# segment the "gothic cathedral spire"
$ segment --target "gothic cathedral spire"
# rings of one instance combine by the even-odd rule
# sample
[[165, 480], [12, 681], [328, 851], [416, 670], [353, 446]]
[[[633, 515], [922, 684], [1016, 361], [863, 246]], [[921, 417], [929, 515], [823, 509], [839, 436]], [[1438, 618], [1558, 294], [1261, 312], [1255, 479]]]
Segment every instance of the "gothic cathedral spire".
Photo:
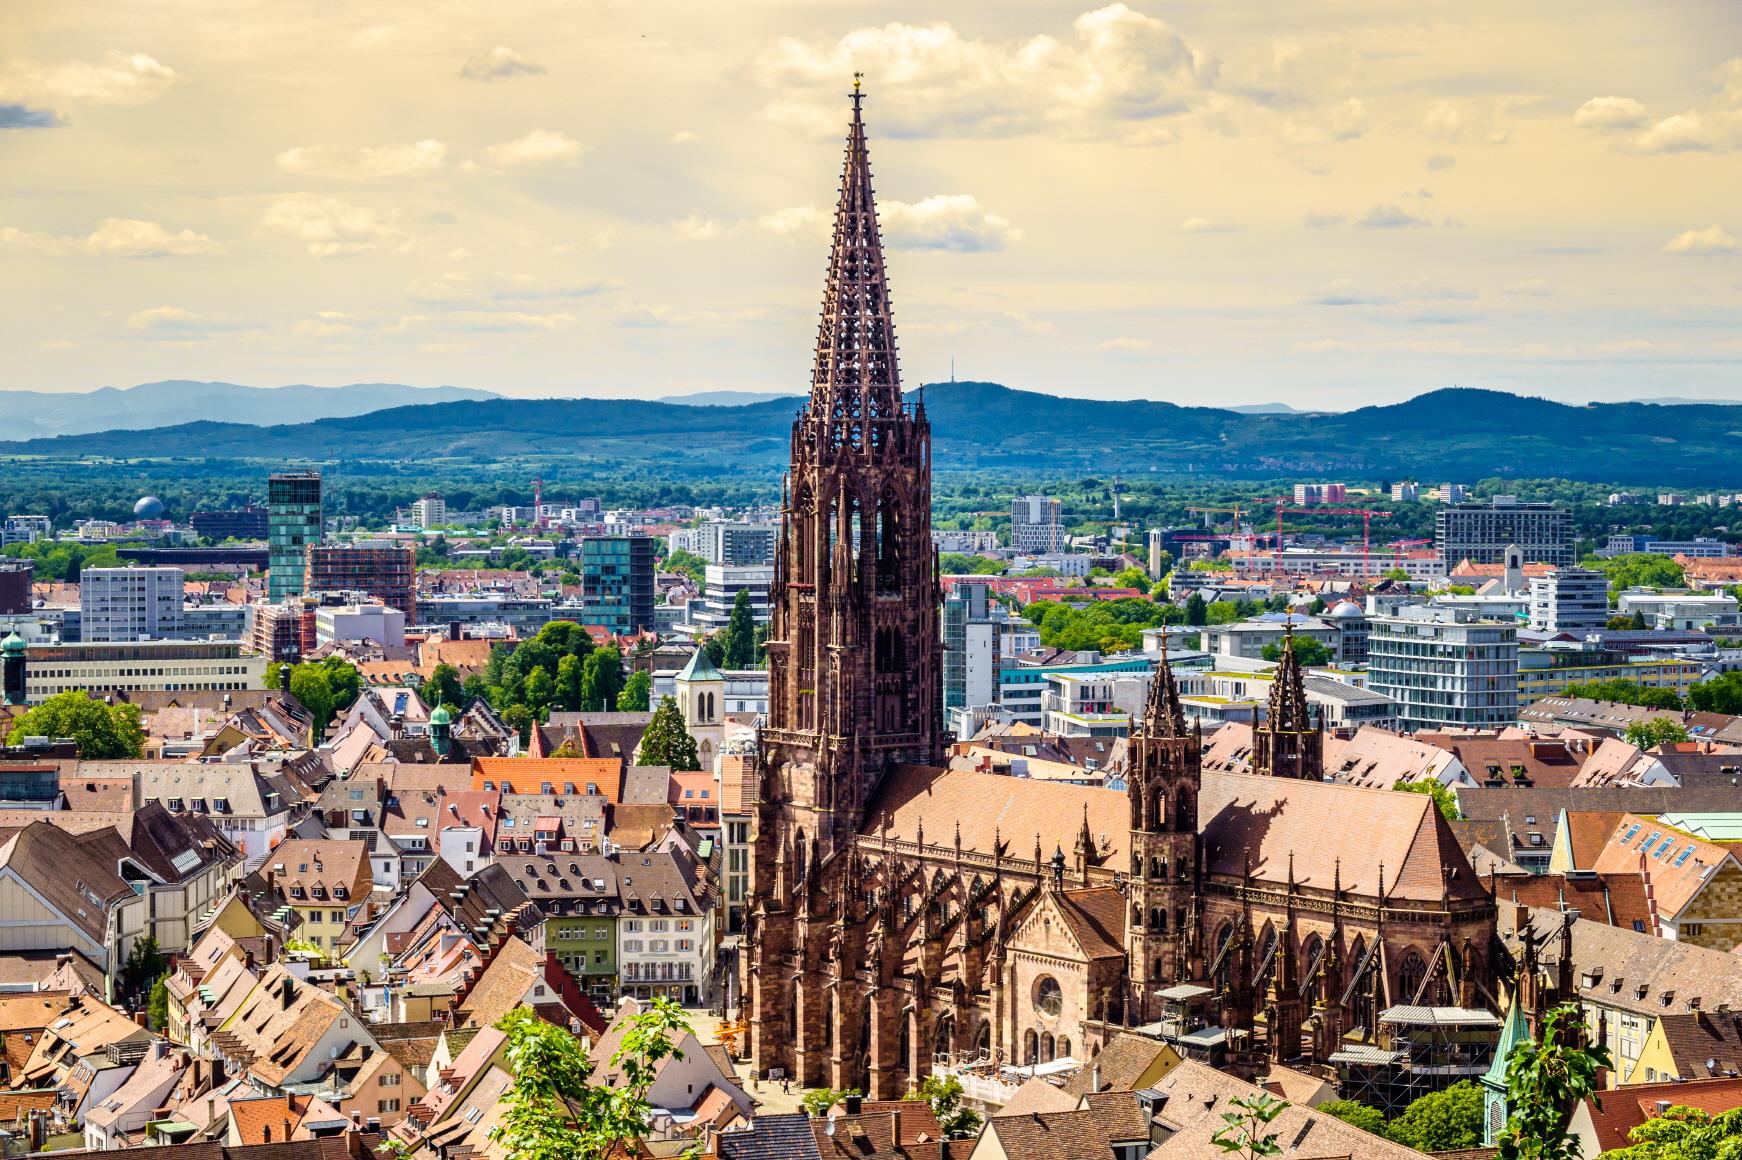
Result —
[[1304, 673], [1294, 648], [1293, 613], [1289, 613], [1280, 660], [1273, 676], [1265, 721], [1254, 729], [1253, 763], [1255, 772], [1265, 775], [1323, 780], [1323, 731], [1309, 710], [1304, 683]]

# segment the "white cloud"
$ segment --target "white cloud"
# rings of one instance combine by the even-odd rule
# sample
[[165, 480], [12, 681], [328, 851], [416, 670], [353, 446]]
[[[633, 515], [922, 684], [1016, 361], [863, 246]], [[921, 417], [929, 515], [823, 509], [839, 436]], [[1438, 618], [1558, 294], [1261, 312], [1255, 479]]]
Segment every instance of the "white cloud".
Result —
[[543, 75], [547, 70], [543, 65], [525, 58], [506, 46], [498, 45], [490, 49], [476, 53], [465, 62], [459, 73], [460, 78], [489, 82], [499, 81], [526, 75]]
[[1633, 146], [1642, 151], [1652, 153], [1671, 153], [1714, 149], [1720, 144], [1720, 134], [1717, 127], [1695, 110], [1663, 118], [1633, 140]]
[[964, 252], [998, 251], [1020, 240], [1023, 234], [1005, 218], [982, 209], [975, 196], [963, 194], [940, 194], [911, 204], [893, 200], [884, 202], [881, 208], [881, 220], [887, 244], [896, 249], [937, 249]]
[[797, 206], [782, 209], [760, 216], [757, 220], [757, 225], [764, 230], [782, 237], [826, 234], [830, 218], [812, 206]]
[[441, 169], [448, 149], [441, 141], [427, 139], [411, 144], [394, 144], [353, 148], [319, 145], [292, 148], [279, 153], [275, 161], [281, 169], [294, 174], [341, 181], [370, 182], [429, 173]]
[[1203, 217], [1191, 217], [1183, 221], [1180, 227], [1183, 232], [1192, 233], [1228, 233], [1240, 231], [1241, 227], [1238, 223], [1226, 219]]
[[1679, 234], [1664, 245], [1663, 251], [1667, 253], [1698, 256], [1726, 254], [1736, 252], [1738, 242], [1718, 224], [1701, 229], [1692, 229]]
[[137, 106], [159, 99], [177, 80], [177, 72], [146, 54], [111, 51], [99, 62], [69, 61], [50, 64], [20, 60], [0, 67], [0, 98], [27, 98], [45, 102], [119, 106]]
[[1332, 105], [1315, 117], [1287, 117], [1282, 124], [1282, 136], [1287, 143], [1298, 146], [1318, 146], [1360, 138], [1367, 131], [1367, 115], [1364, 103], [1355, 97]]
[[0, 228], [0, 244], [49, 254], [80, 254], [142, 258], [209, 254], [221, 252], [221, 245], [206, 235], [187, 229], [172, 233], [156, 222], [133, 219], [108, 218], [102, 220], [90, 235], [82, 237], [60, 236], [22, 231], [12, 227]]
[[483, 153], [484, 161], [494, 169], [501, 170], [558, 164], [572, 166], [577, 163], [583, 152], [583, 146], [559, 131], [535, 129], [516, 139], [489, 147]]
[[198, 321], [198, 316], [183, 307], [165, 305], [133, 312], [127, 319], [126, 323], [129, 329], [140, 331], [185, 331]]
[[843, 116], [842, 79], [861, 69], [871, 78], [871, 113], [886, 132], [907, 136], [1052, 133], [1105, 137], [1131, 125], [1168, 119], [1211, 104], [1218, 65], [1167, 24], [1118, 2], [1078, 15], [1069, 38], [1041, 35], [1019, 42], [996, 42], [965, 37], [946, 21], [922, 25], [899, 23], [854, 29], [832, 45], [785, 37], [755, 65], [756, 80], [783, 96], [766, 107], [771, 118], [821, 131], [837, 131]]
[[1573, 120], [1577, 126], [1606, 130], [1642, 128], [1650, 122], [1644, 104], [1632, 98], [1607, 96], [1589, 99], [1574, 113]]
[[1375, 229], [1393, 229], [1422, 227], [1430, 224], [1426, 219], [1411, 213], [1395, 205], [1375, 205], [1354, 223], [1364, 228]]
[[298, 336], [312, 338], [334, 338], [365, 334], [401, 334], [428, 320], [425, 316], [410, 314], [391, 319], [361, 317], [343, 311], [319, 311], [312, 317], [299, 320], [291, 328]]
[[672, 228], [678, 236], [687, 240], [698, 241], [710, 240], [720, 235], [722, 228], [718, 221], [695, 214], [691, 214], [685, 218], [673, 223]]
[[1151, 349], [1154, 345], [1152, 340], [1122, 336], [1106, 340], [1095, 345], [1094, 349], [1099, 352], [1110, 353], [1136, 353]]
[[267, 208], [262, 224], [267, 231], [291, 236], [305, 243], [309, 254], [320, 257], [354, 254], [385, 248], [406, 248], [410, 240], [399, 227], [397, 210], [379, 213], [369, 208], [307, 194], [299, 194], [280, 199]]
[[445, 316], [446, 320], [466, 329], [489, 331], [554, 331], [566, 329], [575, 323], [573, 314], [560, 312], [541, 314], [517, 311], [462, 311]]
[[669, 139], [669, 143], [673, 145], [686, 145], [698, 143], [703, 139], [698, 133], [688, 130], [682, 130], [673, 134]]
[[1446, 99], [1432, 102], [1423, 113], [1422, 129], [1430, 139], [1450, 143], [1469, 141], [1491, 144], [1498, 144], [1508, 140], [1509, 133], [1499, 124], [1500, 106], [1483, 106], [1473, 103]]

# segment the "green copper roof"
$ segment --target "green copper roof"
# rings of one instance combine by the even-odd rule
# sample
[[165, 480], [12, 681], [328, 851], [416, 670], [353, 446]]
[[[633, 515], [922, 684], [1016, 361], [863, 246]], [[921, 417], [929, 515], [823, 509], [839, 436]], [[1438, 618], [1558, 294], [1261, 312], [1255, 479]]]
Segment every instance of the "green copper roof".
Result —
[[684, 682], [711, 681], [724, 680], [723, 675], [708, 656], [704, 648], [698, 647], [675, 679]]
[[1506, 1087], [1505, 1075], [1507, 1057], [1515, 1046], [1530, 1039], [1530, 1033], [1522, 1007], [1516, 999], [1509, 1006], [1495, 1052], [1494, 1061], [1483, 1079], [1485, 1085], [1504, 1091]]
[[13, 630], [0, 644], [0, 652], [10, 655], [24, 653], [28, 646], [26, 640]]
[[452, 719], [451, 715], [444, 705], [438, 704], [431, 713], [429, 719], [429, 724], [433, 726], [438, 725], [450, 725]]

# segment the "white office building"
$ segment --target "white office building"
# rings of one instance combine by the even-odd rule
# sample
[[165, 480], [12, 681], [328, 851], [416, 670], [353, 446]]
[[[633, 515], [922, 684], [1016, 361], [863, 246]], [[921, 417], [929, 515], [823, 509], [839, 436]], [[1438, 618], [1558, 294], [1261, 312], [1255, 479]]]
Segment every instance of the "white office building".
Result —
[[449, 521], [444, 496], [432, 493], [422, 497], [411, 505], [411, 520], [418, 528], [427, 529], [446, 525]]
[[1709, 625], [1721, 629], [1735, 628], [1742, 624], [1736, 598], [1724, 592], [1665, 591], [1652, 589], [1631, 589], [1620, 593], [1617, 603], [1619, 614], [1630, 616], [1642, 614], [1648, 626], [1653, 629], [1686, 631], [1702, 629]]
[[1582, 635], [1605, 629], [1609, 614], [1608, 584], [1606, 575], [1596, 571], [1578, 568], [1564, 568], [1528, 578], [1528, 623], [1531, 631]]
[[774, 576], [773, 564], [743, 566], [710, 565], [705, 568], [703, 592], [689, 603], [687, 632], [697, 638], [728, 626], [739, 591], [747, 592], [752, 618], [757, 627], [767, 624], [770, 617], [770, 592]]
[[1467, 611], [1437, 606], [1409, 606], [1392, 615], [1372, 616], [1368, 645], [1368, 688], [1396, 702], [1400, 730], [1468, 727], [1491, 728], [1515, 723], [1518, 711], [1518, 649], [1516, 624], [1479, 619]]
[[1012, 503], [1012, 527], [1011, 546], [1016, 552], [1027, 555], [1061, 553], [1064, 547], [1064, 532], [1062, 524], [1060, 503], [1057, 499], [1036, 495], [1015, 497]]
[[80, 602], [81, 640], [94, 643], [169, 639], [182, 636], [184, 572], [179, 567], [149, 567], [86, 568], [80, 572]]

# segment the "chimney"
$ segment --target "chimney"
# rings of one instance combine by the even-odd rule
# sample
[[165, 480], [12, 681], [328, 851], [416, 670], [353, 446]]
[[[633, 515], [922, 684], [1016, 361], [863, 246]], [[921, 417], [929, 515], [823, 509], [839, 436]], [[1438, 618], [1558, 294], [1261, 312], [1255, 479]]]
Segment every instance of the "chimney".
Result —
[[860, 1114], [862, 1109], [862, 1097], [858, 1095], [850, 1095], [845, 1098], [844, 1103], [846, 1114], [850, 1116], [856, 1116]]
[[1101, 1075], [1098, 1061], [1098, 1057], [1091, 1067], [1091, 1076], [1090, 1091], [1096, 1093], [1101, 1092]]
[[890, 1114], [891, 1146], [898, 1146], [901, 1141], [901, 1111], [897, 1109], [891, 1109]]
[[282, 1120], [282, 1139], [288, 1141], [292, 1133], [292, 1125], [290, 1119], [287, 1117]]
[[136, 1024], [142, 1028], [148, 1027], [148, 1022], [146, 1012], [139, 1012], [134, 1014], [133, 1019]]
[[287, 972], [282, 978], [280, 987], [282, 1007], [287, 1010], [292, 1006], [295, 998], [295, 979]]

